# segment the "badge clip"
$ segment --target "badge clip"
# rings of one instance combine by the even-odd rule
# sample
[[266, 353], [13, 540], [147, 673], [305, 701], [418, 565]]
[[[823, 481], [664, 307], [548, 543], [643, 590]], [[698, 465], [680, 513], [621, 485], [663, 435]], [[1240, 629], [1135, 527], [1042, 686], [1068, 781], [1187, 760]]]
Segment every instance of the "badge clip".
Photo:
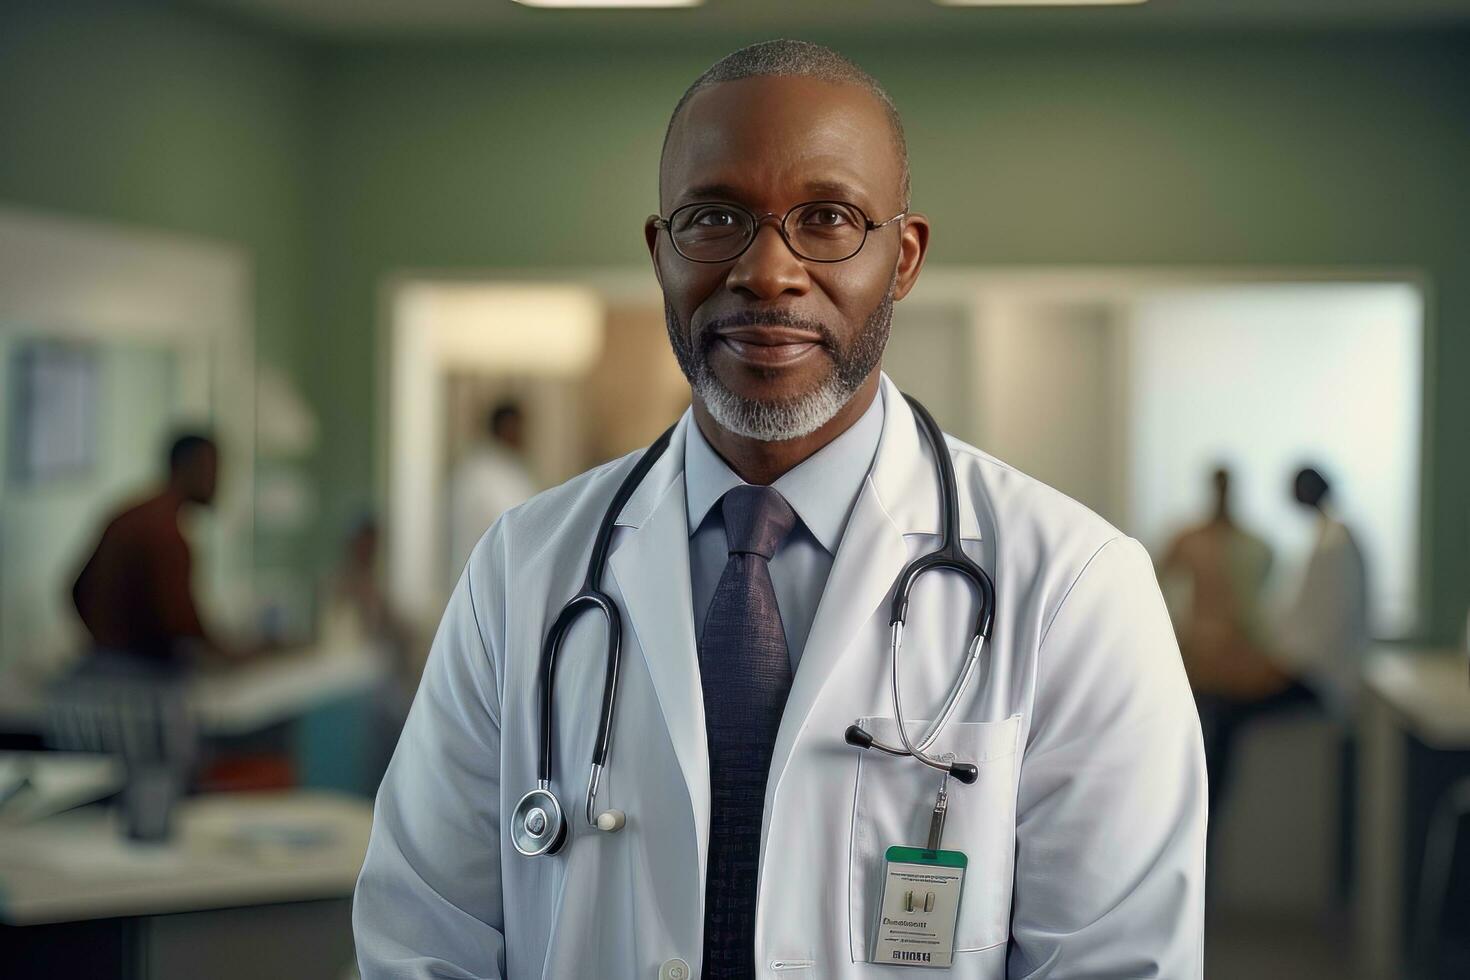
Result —
[[[948, 772], [942, 778], [931, 813], [927, 846], [923, 848], [896, 846], [887, 848], [885, 879], [876, 932], [873, 963], [936, 968], [952, 967], [959, 907], [968, 860], [963, 852], [941, 850], [943, 832], [948, 810]], [[953, 762], [953, 755], [947, 755], [944, 760]]]

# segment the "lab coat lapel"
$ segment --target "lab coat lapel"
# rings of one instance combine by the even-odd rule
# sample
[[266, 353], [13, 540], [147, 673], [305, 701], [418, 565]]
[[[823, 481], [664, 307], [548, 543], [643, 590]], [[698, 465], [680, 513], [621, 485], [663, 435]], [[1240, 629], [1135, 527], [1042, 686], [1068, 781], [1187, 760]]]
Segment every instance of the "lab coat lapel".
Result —
[[794, 748], [821, 693], [845, 655], [853, 648], [855, 638], [888, 596], [908, 555], [901, 528], [891, 517], [878, 488], [892, 481], [892, 471], [901, 468], [910, 470], [925, 463], [919, 454], [912, 416], [897, 389], [884, 376], [885, 419], [873, 470], [864, 482], [838, 548], [790, 691], [775, 745], [766, 800], [767, 818]]
[[[837, 552], [787, 702], [774, 751], [765, 809], [767, 820], [796, 745], [817, 702], [845, 656], [853, 651], [857, 635], [891, 598], [895, 581], [912, 555], [905, 535], [928, 537], [927, 547], [934, 547], [942, 531], [940, 488], [932, 454], [914, 415], [897, 386], [884, 373], [881, 384], [885, 410], [883, 430], [872, 471], [860, 492]], [[974, 506], [968, 494], [960, 493], [960, 537], [976, 541], [982, 538]], [[887, 623], [886, 607], [881, 613]]]
[[[705, 853], [709, 820], [708, 758], [702, 693], [697, 661], [689, 567], [689, 540], [683, 472], [684, 438], [690, 421], [687, 413], [677, 428], [667, 450], [626, 505], [618, 524], [624, 528], [609, 559], [609, 568], [623, 598], [625, 638], [634, 639], [649, 671], [668, 733], [680, 765], [692, 808], [700, 854]], [[637, 745], [626, 745], [624, 751], [637, 752]]]

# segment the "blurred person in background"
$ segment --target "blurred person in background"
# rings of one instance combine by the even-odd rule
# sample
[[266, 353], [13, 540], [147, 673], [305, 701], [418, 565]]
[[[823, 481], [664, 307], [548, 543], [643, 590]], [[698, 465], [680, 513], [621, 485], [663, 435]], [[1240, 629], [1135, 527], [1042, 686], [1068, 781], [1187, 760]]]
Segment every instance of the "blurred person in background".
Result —
[[321, 633], [321, 645], [328, 652], [372, 657], [381, 669], [381, 680], [374, 691], [373, 703], [372, 760], [374, 779], [382, 775], [396, 742], [418, 681], [420, 664], [409, 623], [396, 612], [380, 581], [380, 530], [377, 518], [368, 513], [355, 523], [346, 539], [338, 566], [329, 584]]
[[1293, 600], [1279, 624], [1273, 648], [1280, 669], [1298, 678], [1314, 691], [1332, 717], [1347, 725], [1355, 708], [1362, 662], [1371, 638], [1368, 618], [1369, 602], [1365, 560], [1353, 534], [1334, 510], [1330, 484], [1318, 469], [1305, 466], [1293, 478], [1292, 489], [1294, 500], [1313, 514], [1316, 526], [1314, 546]]
[[1291, 605], [1280, 622], [1272, 649], [1282, 669], [1311, 689], [1322, 708], [1337, 725], [1339, 745], [1337, 884], [1339, 898], [1351, 898], [1356, 840], [1357, 752], [1355, 719], [1363, 666], [1371, 640], [1366, 562], [1354, 534], [1336, 513], [1330, 483], [1317, 468], [1303, 467], [1292, 480], [1292, 497], [1315, 517], [1315, 544]]
[[174, 439], [167, 456], [168, 474], [163, 487], [143, 500], [126, 507], [108, 522], [96, 547], [75, 581], [71, 597], [91, 640], [91, 649], [74, 670], [52, 689], [48, 705], [47, 741], [57, 749], [107, 753], [122, 757], [127, 775], [122, 796], [122, 831], [131, 838], [157, 841], [168, 837], [173, 806], [181, 796], [197, 756], [197, 731], [184, 694], [188, 670], [199, 662], [227, 662], [245, 655], [205, 629], [192, 591], [192, 552], [178, 522], [185, 506], [210, 506], [218, 485], [219, 453], [212, 438], [195, 432]]
[[[1310, 691], [1280, 669], [1270, 652], [1262, 607], [1263, 592], [1273, 559], [1269, 544], [1238, 525], [1230, 504], [1231, 474], [1220, 466], [1210, 476], [1213, 499], [1212, 515], [1202, 524], [1183, 532], [1170, 543], [1161, 565], [1175, 627], [1200, 714], [1208, 771], [1211, 844], [1219, 827], [1216, 819], [1228, 792], [1234, 749], [1242, 727], [1258, 718], [1316, 703]], [[1169, 587], [1182, 580], [1185, 590]]]
[[449, 562], [447, 582], [451, 587], [459, 577], [475, 544], [501, 514], [528, 499], [538, 490], [524, 460], [524, 419], [521, 407], [512, 401], [496, 404], [486, 417], [485, 437], [466, 450], [454, 467], [449, 489], [450, 533]]
[[1231, 473], [1219, 466], [1210, 475], [1213, 504], [1209, 519], [1183, 531], [1169, 544], [1160, 567], [1186, 667], [1196, 692], [1225, 693], [1243, 697], [1272, 692], [1280, 687], [1280, 675], [1264, 652], [1262, 600], [1273, 557], [1270, 545], [1238, 524], [1231, 509]]
[[192, 433], [174, 439], [167, 456], [168, 473], [164, 485], [142, 501], [127, 506], [107, 523], [97, 546], [71, 588], [74, 605], [96, 651], [122, 655], [158, 665], [177, 664], [194, 652], [225, 660], [240, 654], [204, 627], [193, 592], [191, 548], [178, 523], [181, 510], [187, 506], [209, 507], [215, 498], [220, 458], [215, 442], [207, 435]]
[[[1193, 669], [1209, 773], [1211, 814], [1219, 812], [1229, 794], [1235, 748], [1243, 728], [1256, 721], [1294, 711], [1323, 712], [1340, 728], [1338, 887], [1344, 894], [1350, 882], [1354, 758], [1350, 724], [1362, 658], [1368, 643], [1366, 575], [1362, 556], [1349, 529], [1334, 515], [1328, 503], [1329, 484], [1317, 469], [1304, 467], [1292, 480], [1293, 499], [1316, 514], [1316, 542], [1293, 601], [1267, 635], [1243, 630], [1228, 640], [1207, 645]], [[1189, 627], [1181, 632], [1181, 643], [1188, 650]]]

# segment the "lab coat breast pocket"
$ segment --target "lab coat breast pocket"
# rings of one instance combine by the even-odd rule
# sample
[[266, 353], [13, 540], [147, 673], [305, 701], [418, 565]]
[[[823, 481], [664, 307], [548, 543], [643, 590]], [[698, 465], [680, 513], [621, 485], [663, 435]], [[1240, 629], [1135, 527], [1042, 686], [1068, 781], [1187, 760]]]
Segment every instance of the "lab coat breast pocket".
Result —
[[[1020, 716], [1014, 715], [1002, 721], [977, 723], [950, 722], [927, 752], [936, 758], [952, 752], [958, 761], [974, 761], [980, 773], [976, 783], [967, 786], [954, 779], [948, 780], [949, 806], [941, 848], [965, 852], [968, 860], [956, 934], [956, 952], [983, 950], [1008, 941], [1014, 865], [1017, 744]], [[885, 851], [890, 845], [925, 846], [941, 773], [913, 760], [870, 751], [859, 753], [851, 836], [849, 910], [851, 955], [857, 963], [871, 960], [875, 923], [882, 896]], [[861, 718], [857, 722], [879, 739], [894, 745], [900, 742], [894, 718]], [[910, 738], [918, 739], [930, 722], [909, 720]]]

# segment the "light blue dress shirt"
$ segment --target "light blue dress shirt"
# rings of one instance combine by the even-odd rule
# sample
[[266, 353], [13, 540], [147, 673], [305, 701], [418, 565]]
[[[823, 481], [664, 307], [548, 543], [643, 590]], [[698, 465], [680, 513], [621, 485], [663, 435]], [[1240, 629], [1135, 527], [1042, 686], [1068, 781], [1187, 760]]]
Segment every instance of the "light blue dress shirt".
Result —
[[[794, 675], [807, 639], [842, 535], [876, 454], [885, 416], [881, 390], [861, 417], [842, 434], [771, 484], [793, 508], [800, 520], [769, 563]], [[685, 450], [685, 487], [690, 536], [690, 564], [694, 620], [698, 636], [728, 557], [722, 511], [717, 505], [728, 490], [745, 483], [708, 444], [696, 424], [689, 424]]]

